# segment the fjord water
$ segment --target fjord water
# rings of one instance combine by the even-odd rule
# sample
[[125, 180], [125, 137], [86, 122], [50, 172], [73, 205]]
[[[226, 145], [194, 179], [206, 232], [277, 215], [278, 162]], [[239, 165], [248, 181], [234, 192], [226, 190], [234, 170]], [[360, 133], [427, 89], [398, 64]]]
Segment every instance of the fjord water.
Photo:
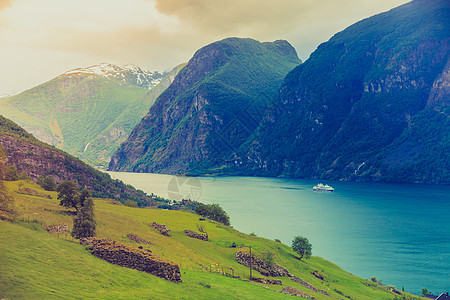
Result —
[[[375, 276], [386, 284], [391, 284], [417, 294], [425, 287], [435, 293], [450, 291], [450, 186], [361, 183], [327, 182], [335, 188], [335, 192], [313, 192], [312, 188], [318, 181], [294, 179], [243, 177], [198, 177], [188, 181], [178, 180], [179, 195], [206, 203], [219, 203], [229, 214], [234, 228], [246, 233], [254, 232], [259, 236], [271, 239], [277, 238], [289, 246], [294, 235], [305, 235], [313, 245], [313, 254], [328, 259], [352, 274], [365, 278]], [[168, 192], [174, 192], [173, 181], [175, 177], [167, 175], [136, 173], [107, 172], [112, 176], [147, 192], [152, 193], [168, 198]]]

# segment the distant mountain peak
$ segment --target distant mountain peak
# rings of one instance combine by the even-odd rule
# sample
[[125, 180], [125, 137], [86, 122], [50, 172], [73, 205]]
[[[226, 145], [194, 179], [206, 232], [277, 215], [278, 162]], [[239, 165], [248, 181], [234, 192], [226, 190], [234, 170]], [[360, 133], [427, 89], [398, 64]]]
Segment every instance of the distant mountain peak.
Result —
[[113, 64], [107, 63], [98, 64], [83, 68], [78, 68], [68, 71], [60, 76], [73, 76], [96, 75], [105, 77], [111, 79], [115, 79], [120, 81], [124, 83], [131, 84], [143, 87], [150, 89], [159, 84], [166, 74], [166, 72], [161, 73], [157, 71], [149, 71], [143, 70], [139, 67], [135, 65], [129, 64], [121, 66]]

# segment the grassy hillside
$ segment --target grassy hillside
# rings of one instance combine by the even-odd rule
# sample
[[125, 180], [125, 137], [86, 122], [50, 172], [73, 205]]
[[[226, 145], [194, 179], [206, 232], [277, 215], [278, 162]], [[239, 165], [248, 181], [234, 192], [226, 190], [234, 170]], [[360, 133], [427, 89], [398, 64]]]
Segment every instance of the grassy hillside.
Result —
[[[18, 215], [17, 221], [11, 223], [0, 221], [0, 265], [0, 297], [7, 299], [38, 298], [53, 299], [86, 298], [109, 299], [278, 299], [292, 297], [274, 291], [286, 286], [292, 286], [302, 290], [318, 299], [395, 299], [395, 294], [376, 284], [349, 274], [330, 262], [318, 257], [300, 261], [296, 260], [290, 247], [263, 238], [248, 236], [231, 228], [212, 221], [199, 221], [198, 216], [187, 212], [132, 208], [118, 205], [107, 199], [95, 199], [95, 210], [98, 226], [97, 236], [116, 240], [136, 247], [140, 245], [180, 265], [183, 283], [172, 283], [146, 273], [113, 265], [91, 255], [86, 249], [63, 234], [50, 234], [43, 230], [42, 224], [50, 225], [64, 223], [72, 228], [72, 219], [58, 204], [55, 192], [46, 192], [30, 181], [5, 182], [6, 187], [14, 198]], [[331, 296], [325, 296], [307, 289], [283, 277], [283, 285], [261, 285], [242, 280], [248, 277], [248, 268], [235, 262], [234, 253], [239, 250], [248, 251], [246, 247], [239, 249], [239, 245], [252, 246], [252, 253], [273, 252], [276, 262], [285, 267], [296, 276], [327, 292]], [[186, 229], [195, 230], [198, 222], [203, 224], [209, 235], [211, 241], [207, 242], [189, 238], [182, 231]], [[13, 192], [26, 187], [51, 195], [53, 199], [24, 195]], [[171, 231], [171, 237], [163, 236], [148, 224], [154, 221], [166, 224]], [[125, 238], [130, 232], [154, 243], [154, 245], [137, 244]], [[231, 266], [242, 279], [229, 278], [217, 273], [223, 268], [230, 273]], [[325, 275], [325, 280], [321, 281], [312, 275], [313, 270]], [[238, 245], [238, 249], [228, 247], [233, 241]], [[205, 266], [213, 266], [213, 272], [206, 271]], [[253, 277], [265, 277], [254, 271]]]

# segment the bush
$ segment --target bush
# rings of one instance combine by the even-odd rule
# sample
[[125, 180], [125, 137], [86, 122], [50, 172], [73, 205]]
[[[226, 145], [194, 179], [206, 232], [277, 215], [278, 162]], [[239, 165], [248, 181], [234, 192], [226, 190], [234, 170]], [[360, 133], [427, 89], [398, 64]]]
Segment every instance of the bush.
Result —
[[130, 200], [126, 200], [124, 203], [124, 205], [129, 207], [133, 207], [137, 208], [138, 206], [137, 202]]
[[194, 208], [194, 211], [198, 214], [209, 219], [214, 220], [228, 226], [230, 225], [230, 222], [228, 214], [218, 205], [220, 204], [200, 204]]
[[274, 254], [271, 252], [266, 250], [260, 257], [263, 262], [268, 266], [271, 268], [273, 268], [274, 264]]
[[47, 176], [46, 178], [45, 176], [42, 182], [41, 187], [47, 191], [56, 191], [57, 189], [57, 185], [53, 177], [51, 176]]

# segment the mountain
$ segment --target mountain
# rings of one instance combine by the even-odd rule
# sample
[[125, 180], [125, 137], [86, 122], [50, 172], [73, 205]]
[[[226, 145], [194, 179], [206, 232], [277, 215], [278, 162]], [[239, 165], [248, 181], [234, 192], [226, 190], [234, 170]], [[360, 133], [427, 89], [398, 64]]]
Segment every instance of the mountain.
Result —
[[[10, 120], [0, 115], [0, 154], [6, 157], [5, 163], [13, 165], [17, 169], [18, 173], [27, 172], [28, 176], [35, 180], [40, 176], [52, 176], [58, 184], [65, 180], [72, 180], [77, 182], [79, 186], [85, 186], [90, 190], [93, 196], [97, 197], [114, 199], [123, 203], [127, 200], [135, 201], [141, 206], [146, 206], [152, 199], [143, 192], [123, 183], [118, 180], [114, 180], [107, 174], [97, 170], [89, 166], [80, 160], [56, 148], [38, 140], [32, 135]], [[0, 161], [4, 160], [3, 156]]]
[[253, 39], [229, 38], [209, 44], [197, 51], [182, 71], [178, 74], [173, 82], [159, 97], [148, 113], [136, 127], [112, 158], [109, 166], [110, 170], [122, 171], [179, 173], [203, 170], [216, 166], [215, 158], [219, 156], [228, 157], [250, 137], [261, 121], [265, 111], [271, 107], [282, 80], [287, 73], [300, 63], [295, 50], [288, 42], [280, 40], [272, 43], [261, 43]]
[[278, 108], [264, 124], [245, 154], [231, 169], [250, 169], [252, 174], [276, 176], [323, 178], [337, 180], [361, 180], [450, 184], [450, 122], [449, 97], [450, 2], [439, 0], [428, 1], [416, 0], [407, 4], [359, 22], [332, 37], [328, 42], [321, 44], [308, 60], [287, 75], [281, 87], [277, 104]]
[[120, 66], [109, 64], [102, 64], [85, 68], [81, 68], [69, 71], [41, 85], [14, 96], [0, 99], [0, 109], [4, 115], [22, 126], [39, 139], [53, 145], [94, 165], [105, 166], [113, 153], [145, 114], [158, 96], [169, 85], [182, 66], [175, 67], [170, 73], [149, 72], [132, 65]]

